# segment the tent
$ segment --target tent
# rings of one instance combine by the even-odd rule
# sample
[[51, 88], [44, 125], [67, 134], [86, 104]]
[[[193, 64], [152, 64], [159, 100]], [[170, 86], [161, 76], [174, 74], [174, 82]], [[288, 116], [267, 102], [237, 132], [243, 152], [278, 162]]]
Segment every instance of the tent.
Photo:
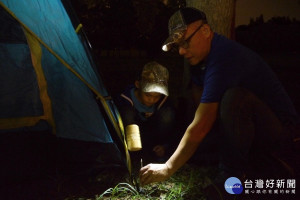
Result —
[[[71, 7], [70, 2], [61, 0], [28, 0], [24, 1], [16, 0], [0, 0], [0, 97], [0, 136], [6, 136], [0, 141], [1, 152], [19, 154], [23, 151], [28, 149], [28, 146], [17, 150], [9, 150], [16, 138], [21, 137], [23, 141], [18, 141], [16, 146], [22, 146], [32, 136], [41, 138], [44, 143], [32, 145], [32, 141], [28, 143], [31, 149], [30, 153], [43, 153], [38, 151], [56, 152], [55, 156], [60, 155], [62, 160], [69, 160], [72, 166], [88, 163], [92, 158], [95, 168], [117, 166], [124, 167], [131, 172], [130, 159], [124, 138], [124, 133], [121, 119], [97, 71], [97, 67], [93, 59], [90, 45]], [[16, 172], [21, 170], [19, 165], [14, 171], [15, 163], [15, 162], [1, 170], [1, 177], [5, 176], [9, 170]], [[6, 160], [12, 160], [16, 155], [5, 156]], [[49, 141], [54, 141], [55, 145], [49, 145]], [[50, 132], [52, 136], [42, 137]], [[32, 135], [24, 140], [24, 135]], [[57, 143], [62, 144], [57, 147]], [[22, 159], [27, 159], [27, 155]], [[34, 149], [38, 145], [38, 149]]]

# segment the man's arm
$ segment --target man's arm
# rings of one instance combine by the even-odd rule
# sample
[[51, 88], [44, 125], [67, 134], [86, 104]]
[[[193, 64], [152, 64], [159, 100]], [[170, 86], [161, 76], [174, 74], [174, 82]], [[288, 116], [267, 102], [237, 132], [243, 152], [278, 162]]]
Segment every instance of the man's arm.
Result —
[[173, 154], [165, 164], [150, 164], [144, 167], [140, 171], [140, 180], [142, 184], [148, 184], [154, 182], [162, 181], [167, 179], [177, 171], [193, 154], [202, 140], [211, 129], [216, 119], [217, 115], [218, 107], [219, 103], [200, 103], [196, 111], [193, 122], [189, 125], [175, 152]]

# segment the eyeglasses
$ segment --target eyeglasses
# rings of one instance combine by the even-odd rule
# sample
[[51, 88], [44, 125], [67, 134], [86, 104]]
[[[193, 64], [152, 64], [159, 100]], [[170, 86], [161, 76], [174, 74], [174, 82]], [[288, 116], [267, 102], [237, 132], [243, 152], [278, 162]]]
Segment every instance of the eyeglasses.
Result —
[[204, 23], [198, 27], [187, 39], [183, 40], [178, 43], [177, 42], [177, 46], [176, 44], [177, 48], [181, 47], [185, 49], [189, 48], [189, 45], [190, 41], [194, 35], [195, 35], [197, 31], [201, 29], [201, 28], [204, 24]]

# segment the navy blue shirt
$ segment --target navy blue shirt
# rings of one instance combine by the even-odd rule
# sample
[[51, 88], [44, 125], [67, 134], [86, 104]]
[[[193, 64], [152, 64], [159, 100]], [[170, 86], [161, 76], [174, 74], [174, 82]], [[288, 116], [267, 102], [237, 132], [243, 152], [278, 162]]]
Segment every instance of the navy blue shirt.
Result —
[[214, 35], [210, 52], [204, 63], [205, 67], [201, 66], [195, 66], [197, 73], [192, 73], [195, 75], [191, 78], [199, 85], [202, 85], [204, 88], [201, 100], [202, 103], [220, 102], [223, 95], [229, 88], [238, 87], [242, 87], [251, 91], [263, 101], [270, 106], [270, 107], [280, 120], [284, 122], [288, 121], [294, 123], [298, 123], [299, 118], [294, 106], [285, 90], [273, 71], [271, 69], [263, 60], [263, 59], [254, 52], [238, 43], [216, 33]]

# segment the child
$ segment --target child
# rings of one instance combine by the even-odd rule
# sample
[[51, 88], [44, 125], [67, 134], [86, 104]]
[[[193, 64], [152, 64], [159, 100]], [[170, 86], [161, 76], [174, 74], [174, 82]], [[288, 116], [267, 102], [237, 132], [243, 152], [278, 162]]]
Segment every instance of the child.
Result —
[[175, 111], [168, 98], [169, 93], [168, 88], [169, 72], [165, 67], [156, 62], [149, 62], [144, 66], [140, 77], [136, 80], [134, 85], [130, 85], [125, 91], [118, 96], [115, 100], [123, 121], [124, 127], [134, 124], [138, 125], [139, 127], [142, 144], [142, 154], [148, 154], [150, 153], [155, 156], [157, 160], [163, 161], [169, 149], [173, 130], [175, 123]]

